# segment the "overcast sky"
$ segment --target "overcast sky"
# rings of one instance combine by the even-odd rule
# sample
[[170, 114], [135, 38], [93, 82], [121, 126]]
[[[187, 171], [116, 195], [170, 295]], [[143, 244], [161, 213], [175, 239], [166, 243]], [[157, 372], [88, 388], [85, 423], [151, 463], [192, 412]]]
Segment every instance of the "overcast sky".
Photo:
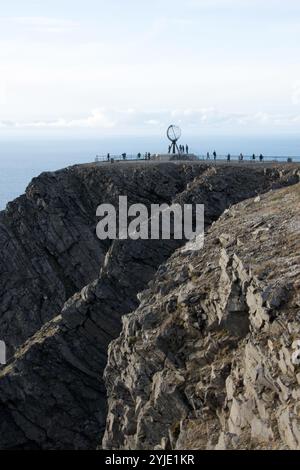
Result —
[[101, 136], [124, 133], [133, 134], [159, 134], [170, 123], [175, 122], [192, 134], [218, 132], [242, 134], [269, 132], [282, 133], [297, 132], [300, 126], [300, 2], [295, 0], [56, 0], [12, 0], [1, 3], [0, 30], [0, 136], [22, 132], [38, 135], [46, 131], [82, 134], [93, 133]]

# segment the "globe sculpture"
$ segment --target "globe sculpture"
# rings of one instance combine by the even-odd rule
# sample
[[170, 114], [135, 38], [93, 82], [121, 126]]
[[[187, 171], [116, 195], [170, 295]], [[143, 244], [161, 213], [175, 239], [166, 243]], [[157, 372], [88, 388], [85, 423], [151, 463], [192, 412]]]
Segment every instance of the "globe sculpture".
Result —
[[180, 154], [179, 149], [177, 143], [181, 136], [181, 128], [175, 125], [170, 125], [167, 130], [167, 138], [171, 141], [171, 145], [169, 147], [169, 153], [176, 154]]

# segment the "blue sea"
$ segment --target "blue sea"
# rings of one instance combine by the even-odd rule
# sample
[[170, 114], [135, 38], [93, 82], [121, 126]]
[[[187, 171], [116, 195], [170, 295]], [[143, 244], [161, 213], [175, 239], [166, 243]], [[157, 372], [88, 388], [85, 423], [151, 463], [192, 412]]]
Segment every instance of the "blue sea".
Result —
[[[126, 151], [127, 155], [147, 152], [156, 153], [166, 153], [168, 146], [168, 141], [163, 137], [133, 137], [127, 137], [93, 138], [57, 138], [53, 139], [47, 138], [31, 139], [27, 138], [10, 140], [0, 139], [0, 210], [5, 208], [6, 204], [24, 192], [31, 179], [44, 171], [53, 171], [74, 164], [92, 162], [96, 155], [105, 155], [109, 152], [113, 155], [118, 155]], [[300, 136], [269, 137], [255, 136], [248, 137], [218, 136], [193, 136], [181, 140], [182, 144], [188, 144], [190, 153], [206, 155], [207, 151], [211, 153], [215, 150], [220, 155], [239, 155], [242, 151], [243, 155], [261, 154], [265, 156], [292, 157], [294, 161], [300, 161]]]

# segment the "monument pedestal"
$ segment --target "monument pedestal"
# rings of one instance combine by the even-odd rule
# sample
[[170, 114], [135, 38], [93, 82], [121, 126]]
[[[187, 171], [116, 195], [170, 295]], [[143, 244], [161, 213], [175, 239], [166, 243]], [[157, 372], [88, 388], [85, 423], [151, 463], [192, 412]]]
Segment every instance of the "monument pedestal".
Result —
[[198, 160], [195, 154], [180, 154], [182, 155], [174, 154], [170, 154], [166, 153], [168, 154], [156, 154], [151, 156], [151, 160], [160, 161], [194, 161]]

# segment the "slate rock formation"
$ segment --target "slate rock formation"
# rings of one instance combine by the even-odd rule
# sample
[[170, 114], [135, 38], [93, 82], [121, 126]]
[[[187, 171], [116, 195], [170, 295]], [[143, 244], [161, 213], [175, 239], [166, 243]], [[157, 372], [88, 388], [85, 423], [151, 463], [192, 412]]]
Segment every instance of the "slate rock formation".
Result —
[[124, 317], [122, 333], [110, 346], [108, 364], [105, 373], [109, 399], [108, 419], [103, 445], [106, 449], [300, 449], [300, 363], [299, 359], [300, 327], [300, 183], [241, 203], [227, 210], [207, 233], [204, 250], [188, 252], [177, 250], [157, 273], [149, 289], [142, 294], [141, 303], [136, 311]]

